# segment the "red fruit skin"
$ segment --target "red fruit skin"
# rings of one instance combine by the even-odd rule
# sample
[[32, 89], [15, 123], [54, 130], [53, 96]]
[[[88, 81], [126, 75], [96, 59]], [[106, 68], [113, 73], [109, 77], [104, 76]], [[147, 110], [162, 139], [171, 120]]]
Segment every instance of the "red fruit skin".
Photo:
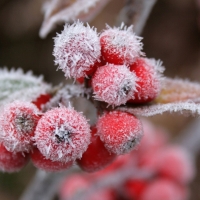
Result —
[[31, 154], [31, 158], [32, 162], [34, 165], [36, 167], [43, 170], [51, 172], [56, 172], [68, 169], [69, 168], [73, 165], [73, 164], [72, 160], [71, 162], [66, 162], [66, 163], [58, 161], [53, 161], [49, 159], [46, 159], [40, 152], [37, 148], [34, 148], [33, 152]]
[[136, 199], [136, 200], [140, 199], [141, 196], [143, 192], [147, 185], [147, 182], [143, 180], [127, 180], [123, 187], [124, 187], [124, 192], [128, 198], [129, 199]]
[[136, 90], [137, 88], [137, 92], [135, 92], [134, 96], [135, 97], [130, 100], [127, 102], [134, 103], [146, 103], [150, 102], [156, 98], [160, 91], [161, 84], [160, 81], [160, 77], [159, 71], [163, 72], [163, 68], [159, 66], [159, 63], [156, 63], [155, 60], [144, 58], [138, 58], [135, 62], [135, 63], [130, 66], [130, 70], [136, 74], [136, 77], [138, 77], [137, 85]]
[[20, 152], [16, 152], [18, 153], [8, 151], [3, 145], [4, 144], [0, 144], [0, 170], [4, 172], [10, 172], [8, 173], [17, 172], [20, 170], [28, 163], [29, 159], [29, 154]]
[[116, 157], [116, 155], [112, 153], [107, 150], [97, 134], [96, 135], [97, 131], [96, 127], [92, 127], [91, 129], [92, 131], [91, 142], [88, 147], [86, 151], [83, 154], [81, 159], [77, 160], [78, 165], [85, 171], [88, 172], [94, 172], [99, 170], [105, 167], [111, 163]]
[[41, 94], [36, 100], [32, 102], [32, 103], [36, 105], [39, 110], [41, 110], [43, 104], [47, 104], [45, 103], [49, 102], [50, 98], [51, 100], [51, 95], [49, 94]]
[[143, 135], [143, 130], [142, 125], [139, 119], [136, 117], [128, 113], [119, 111], [111, 111], [113, 112], [104, 113], [104, 115], [98, 119], [97, 126], [98, 134], [108, 150], [109, 151], [119, 155], [130, 152], [132, 150], [138, 145]]

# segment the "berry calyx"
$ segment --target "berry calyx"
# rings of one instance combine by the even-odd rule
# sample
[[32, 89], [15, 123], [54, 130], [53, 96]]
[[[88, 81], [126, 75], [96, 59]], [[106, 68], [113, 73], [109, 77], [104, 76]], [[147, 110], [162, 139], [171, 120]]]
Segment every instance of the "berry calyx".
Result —
[[90, 27], [89, 25], [85, 26], [79, 21], [71, 25], [65, 25], [62, 33], [57, 35], [54, 40], [55, 44], [53, 54], [55, 57], [55, 64], [58, 64], [60, 69], [64, 72], [66, 77], [68, 78], [72, 77], [77, 79], [78, 78], [87, 76], [92, 70], [96, 62], [100, 61], [100, 54], [101, 56], [100, 47], [100, 43], [99, 38], [97, 34], [96, 29]]
[[96, 99], [100, 101], [104, 101], [110, 105], [113, 105], [118, 106], [122, 104], [124, 104], [130, 99], [133, 97], [136, 90], [136, 83], [137, 79], [134, 73], [130, 72], [130, 71], [127, 66], [123, 65], [119, 65], [107, 64], [97, 69], [97, 70], [92, 79], [92, 86], [95, 96]]
[[72, 161], [68, 162], [53, 161], [49, 159], [46, 159], [40, 152], [37, 148], [34, 148], [33, 152], [31, 154], [31, 158], [32, 162], [34, 165], [36, 167], [46, 171], [54, 172], [58, 171], [65, 170], [71, 167], [73, 163]]
[[112, 111], [112, 112], [105, 113], [98, 119], [97, 124], [97, 128], [98, 134], [105, 145], [105, 146], [109, 151], [118, 155], [130, 152], [130, 151], [134, 149], [140, 141], [143, 135], [143, 130], [142, 125], [139, 119], [133, 115], [130, 114], [125, 112], [116, 111]]
[[87, 148], [90, 142], [90, 127], [87, 121], [84, 116], [76, 111], [72, 108], [61, 107], [59, 108], [55, 108], [45, 113], [40, 119], [36, 128], [35, 135], [36, 146], [45, 158], [55, 161], [67, 162], [76, 160], [76, 159], [80, 158]]
[[97, 131], [96, 127], [92, 127], [91, 129], [92, 131], [91, 142], [88, 147], [86, 151], [83, 154], [81, 159], [79, 160], [77, 160], [78, 165], [85, 171], [89, 172], [93, 172], [101, 169], [105, 167], [113, 161], [116, 157], [116, 155], [112, 153], [107, 150], [97, 134], [96, 135]]
[[122, 28], [111, 28], [109, 27], [101, 33], [100, 38], [101, 49], [101, 53], [103, 58], [106, 62], [111, 63], [118, 65], [128, 64], [133, 64], [136, 58], [144, 53], [141, 52], [142, 48], [141, 37], [136, 36], [133, 32], [132, 27], [132, 26], [123, 29], [123, 23], [121, 27]]
[[19, 152], [11, 152], [6, 149], [3, 144], [0, 144], [0, 170], [4, 172], [10, 172], [8, 173], [14, 172], [18, 172], [20, 170], [28, 163], [29, 159], [29, 155], [25, 153]]
[[15, 101], [11, 103], [4, 106], [0, 117], [0, 140], [7, 150], [13, 152], [29, 152], [32, 148], [34, 134], [36, 126], [40, 117], [39, 116], [39, 111], [35, 105], [31, 103], [27, 102], [23, 102]]
[[136, 75], [138, 79], [136, 83], [137, 83], [136, 89], [137, 91], [138, 92], [134, 93], [134, 98], [133, 98], [128, 102], [135, 103], [146, 103], [151, 101], [155, 99], [159, 93], [161, 88], [161, 74], [163, 73], [164, 69], [161, 65], [162, 63], [153, 59], [141, 58], [136, 59], [135, 63], [130, 66], [130, 70]]

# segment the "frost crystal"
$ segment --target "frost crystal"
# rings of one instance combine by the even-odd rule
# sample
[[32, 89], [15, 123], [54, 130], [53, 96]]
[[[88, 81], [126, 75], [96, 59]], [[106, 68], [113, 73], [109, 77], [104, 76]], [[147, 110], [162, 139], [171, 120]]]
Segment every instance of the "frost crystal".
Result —
[[143, 53], [141, 52], [143, 44], [141, 42], [141, 37], [135, 35], [133, 31], [133, 26], [128, 27], [124, 27], [123, 23], [120, 28], [116, 28], [116, 27], [112, 28], [108, 26], [107, 25], [107, 29], [102, 32], [100, 36], [100, 40], [102, 48], [102, 54], [105, 60], [108, 62], [116, 64], [133, 64], [138, 56], [143, 55]]
[[8, 150], [12, 152], [17, 152], [24, 151], [29, 152], [32, 147], [33, 138], [35, 129], [39, 118], [38, 116], [39, 112], [35, 105], [31, 104], [32, 103], [15, 101], [11, 103], [4, 106], [1, 111], [0, 120], [0, 140], [6, 148]]
[[60, 161], [64, 162], [73, 161], [77, 159], [77, 158], [81, 158], [82, 154], [87, 148], [87, 147], [90, 142], [90, 129], [89, 125], [87, 121], [81, 113], [76, 112], [73, 108], [68, 108], [62, 107], [60, 108], [55, 108], [45, 113], [41, 119], [40, 119], [36, 128], [35, 134], [35, 138], [36, 144], [41, 153], [48, 159], [55, 161]]
[[45, 94], [50, 89], [50, 85], [47, 84], [43, 82], [43, 77], [41, 76], [39, 77], [33, 76], [31, 71], [24, 73], [22, 69], [16, 69], [18, 70], [13, 69], [9, 70], [5, 68], [1, 68], [0, 71], [0, 105], [2, 105], [13, 101], [14, 100], [18, 99], [16, 100], [28, 101], [30, 102], [34, 100], [40, 96], [41, 94]]
[[130, 99], [131, 99], [136, 91], [136, 83], [137, 79], [134, 73], [129, 70], [125, 65], [118, 65], [108, 64], [97, 69], [97, 70], [92, 80], [92, 85], [96, 99], [100, 101], [104, 101], [111, 105], [120, 106], [118, 105], [124, 104]]
[[100, 57], [100, 44], [98, 36], [96, 32], [96, 29], [92, 28], [87, 24], [87, 28], [81, 22], [77, 22], [71, 25], [65, 25], [63, 30], [61, 34], [57, 34], [57, 37], [55, 37], [54, 42], [55, 42], [53, 54], [55, 57], [55, 64], [59, 65], [58, 69], [62, 69], [62, 70], [67, 78], [71, 77], [76, 78], [85, 77], [88, 71], [92, 69], [96, 62], [98, 62]]

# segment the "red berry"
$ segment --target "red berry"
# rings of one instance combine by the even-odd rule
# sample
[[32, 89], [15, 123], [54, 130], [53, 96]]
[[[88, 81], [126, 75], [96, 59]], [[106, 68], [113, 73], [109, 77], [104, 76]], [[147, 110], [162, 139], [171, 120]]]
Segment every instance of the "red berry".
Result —
[[40, 119], [36, 128], [35, 135], [35, 139], [37, 147], [44, 157], [53, 161], [57, 161], [66, 162], [73, 161], [81, 157], [86, 150], [90, 142], [90, 127], [87, 121], [84, 116], [76, 111], [72, 108], [61, 107], [59, 108], [55, 108], [45, 113]]
[[133, 98], [134, 94], [136, 90], [136, 82], [137, 78], [136, 77], [127, 67], [123, 65], [118, 65], [108, 64], [99, 68], [98, 68], [92, 79], [92, 87], [94, 91], [95, 97], [97, 100], [104, 101], [111, 105], [120, 106], [118, 105], [125, 104], [129, 99]]
[[3, 145], [4, 144], [0, 144], [0, 170], [4, 172], [16, 172], [20, 170], [27, 164], [29, 159], [29, 155], [25, 153], [19, 152], [11, 152], [6, 149]]
[[35, 167], [42, 169], [42, 170], [54, 172], [58, 171], [65, 170], [71, 167], [73, 163], [72, 161], [68, 162], [64, 163], [66, 162], [55, 161], [49, 160], [51, 159], [46, 159], [40, 152], [36, 147], [31, 154], [31, 159]]
[[48, 94], [41, 94], [36, 100], [32, 102], [32, 103], [36, 105], [39, 110], [41, 110], [42, 106], [43, 105], [47, 103], [47, 101], [48, 103], [51, 98], [52, 97]]
[[39, 115], [38, 117], [39, 112], [35, 105], [31, 103], [15, 101], [11, 103], [4, 106], [0, 117], [0, 140], [6, 148], [8, 150], [12, 152], [20, 152], [24, 151], [29, 152], [32, 147], [35, 129], [39, 119]]
[[141, 195], [146, 187], [147, 185], [146, 181], [144, 180], [132, 180], [130, 179], [129, 181], [128, 179], [124, 185], [124, 192], [129, 199], [140, 199]]
[[94, 64], [99, 61], [101, 53], [100, 50], [100, 42], [97, 34], [96, 29], [88, 27], [90, 26], [88, 24], [86, 28], [81, 22], [77, 22], [71, 25], [65, 25], [63, 32], [55, 37], [55, 44], [53, 54], [55, 57], [55, 63], [59, 65], [59, 70], [60, 68], [64, 72], [66, 77], [80, 78], [89, 75], [88, 72], [92, 71]]
[[102, 142], [97, 134], [96, 135], [97, 131], [96, 127], [93, 127], [91, 128], [92, 132], [91, 142], [89, 145], [87, 149], [83, 154], [81, 159], [77, 161], [80, 167], [85, 171], [89, 172], [93, 172], [99, 170], [103, 168], [112, 162], [116, 157], [116, 155], [112, 153], [109, 152], [104, 146], [103, 142]]
[[157, 179], [149, 183], [149, 184], [144, 191], [142, 195], [141, 200], [186, 200], [187, 198], [187, 192], [184, 190], [178, 185], [172, 181], [170, 180], [159, 178], [161, 179]]
[[98, 119], [97, 126], [98, 134], [105, 145], [105, 146], [109, 151], [119, 155], [122, 154], [130, 152], [140, 141], [142, 137], [143, 134], [142, 125], [139, 119], [135, 117], [135, 116], [125, 112], [116, 111], [112, 111], [112, 112], [105, 113], [103, 116]]
[[168, 146], [159, 151], [157, 156], [157, 170], [160, 175], [165, 177], [170, 178], [182, 184], [186, 184], [192, 180], [194, 178], [195, 172], [194, 162], [186, 150], [181, 147], [177, 146]]
[[134, 63], [135, 59], [142, 54], [141, 52], [142, 48], [141, 37], [139, 37], [134, 34], [131, 26], [126, 29], [127, 28], [123, 29], [123, 25], [121, 28], [111, 28], [109, 27], [101, 33], [100, 38], [101, 50], [102, 56], [105, 61], [109, 63], [112, 63], [118, 65], [128, 64], [127, 65]]
[[161, 66], [161, 62], [157, 61], [156, 61], [153, 59], [142, 58], [138, 58], [135, 63], [130, 66], [130, 70], [136, 74], [136, 76], [138, 79], [136, 83], [137, 83], [137, 87], [136, 88], [137, 92], [134, 94], [134, 98], [131, 99], [130, 102], [135, 103], [146, 103], [151, 101], [155, 99], [159, 93], [161, 88], [161, 74], [164, 70], [165, 69]]

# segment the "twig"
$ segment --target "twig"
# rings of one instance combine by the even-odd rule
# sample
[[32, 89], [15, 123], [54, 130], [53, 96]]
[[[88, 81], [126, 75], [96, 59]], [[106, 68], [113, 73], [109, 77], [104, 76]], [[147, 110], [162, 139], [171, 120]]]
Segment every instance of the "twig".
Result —
[[20, 200], [52, 200], [56, 193], [59, 187], [59, 184], [62, 178], [74, 172], [78, 172], [78, 168], [72, 168], [64, 172], [56, 173], [49, 173], [39, 170], [36, 172], [35, 176], [30, 184], [21, 197]]
[[156, 2], [156, 0], [127, 0], [125, 5], [121, 11], [118, 17], [116, 25], [118, 26], [123, 22], [128, 26], [132, 25], [133, 23], [134, 27], [134, 32], [138, 35], [140, 35], [142, 32], [148, 18], [151, 11], [153, 7]]

